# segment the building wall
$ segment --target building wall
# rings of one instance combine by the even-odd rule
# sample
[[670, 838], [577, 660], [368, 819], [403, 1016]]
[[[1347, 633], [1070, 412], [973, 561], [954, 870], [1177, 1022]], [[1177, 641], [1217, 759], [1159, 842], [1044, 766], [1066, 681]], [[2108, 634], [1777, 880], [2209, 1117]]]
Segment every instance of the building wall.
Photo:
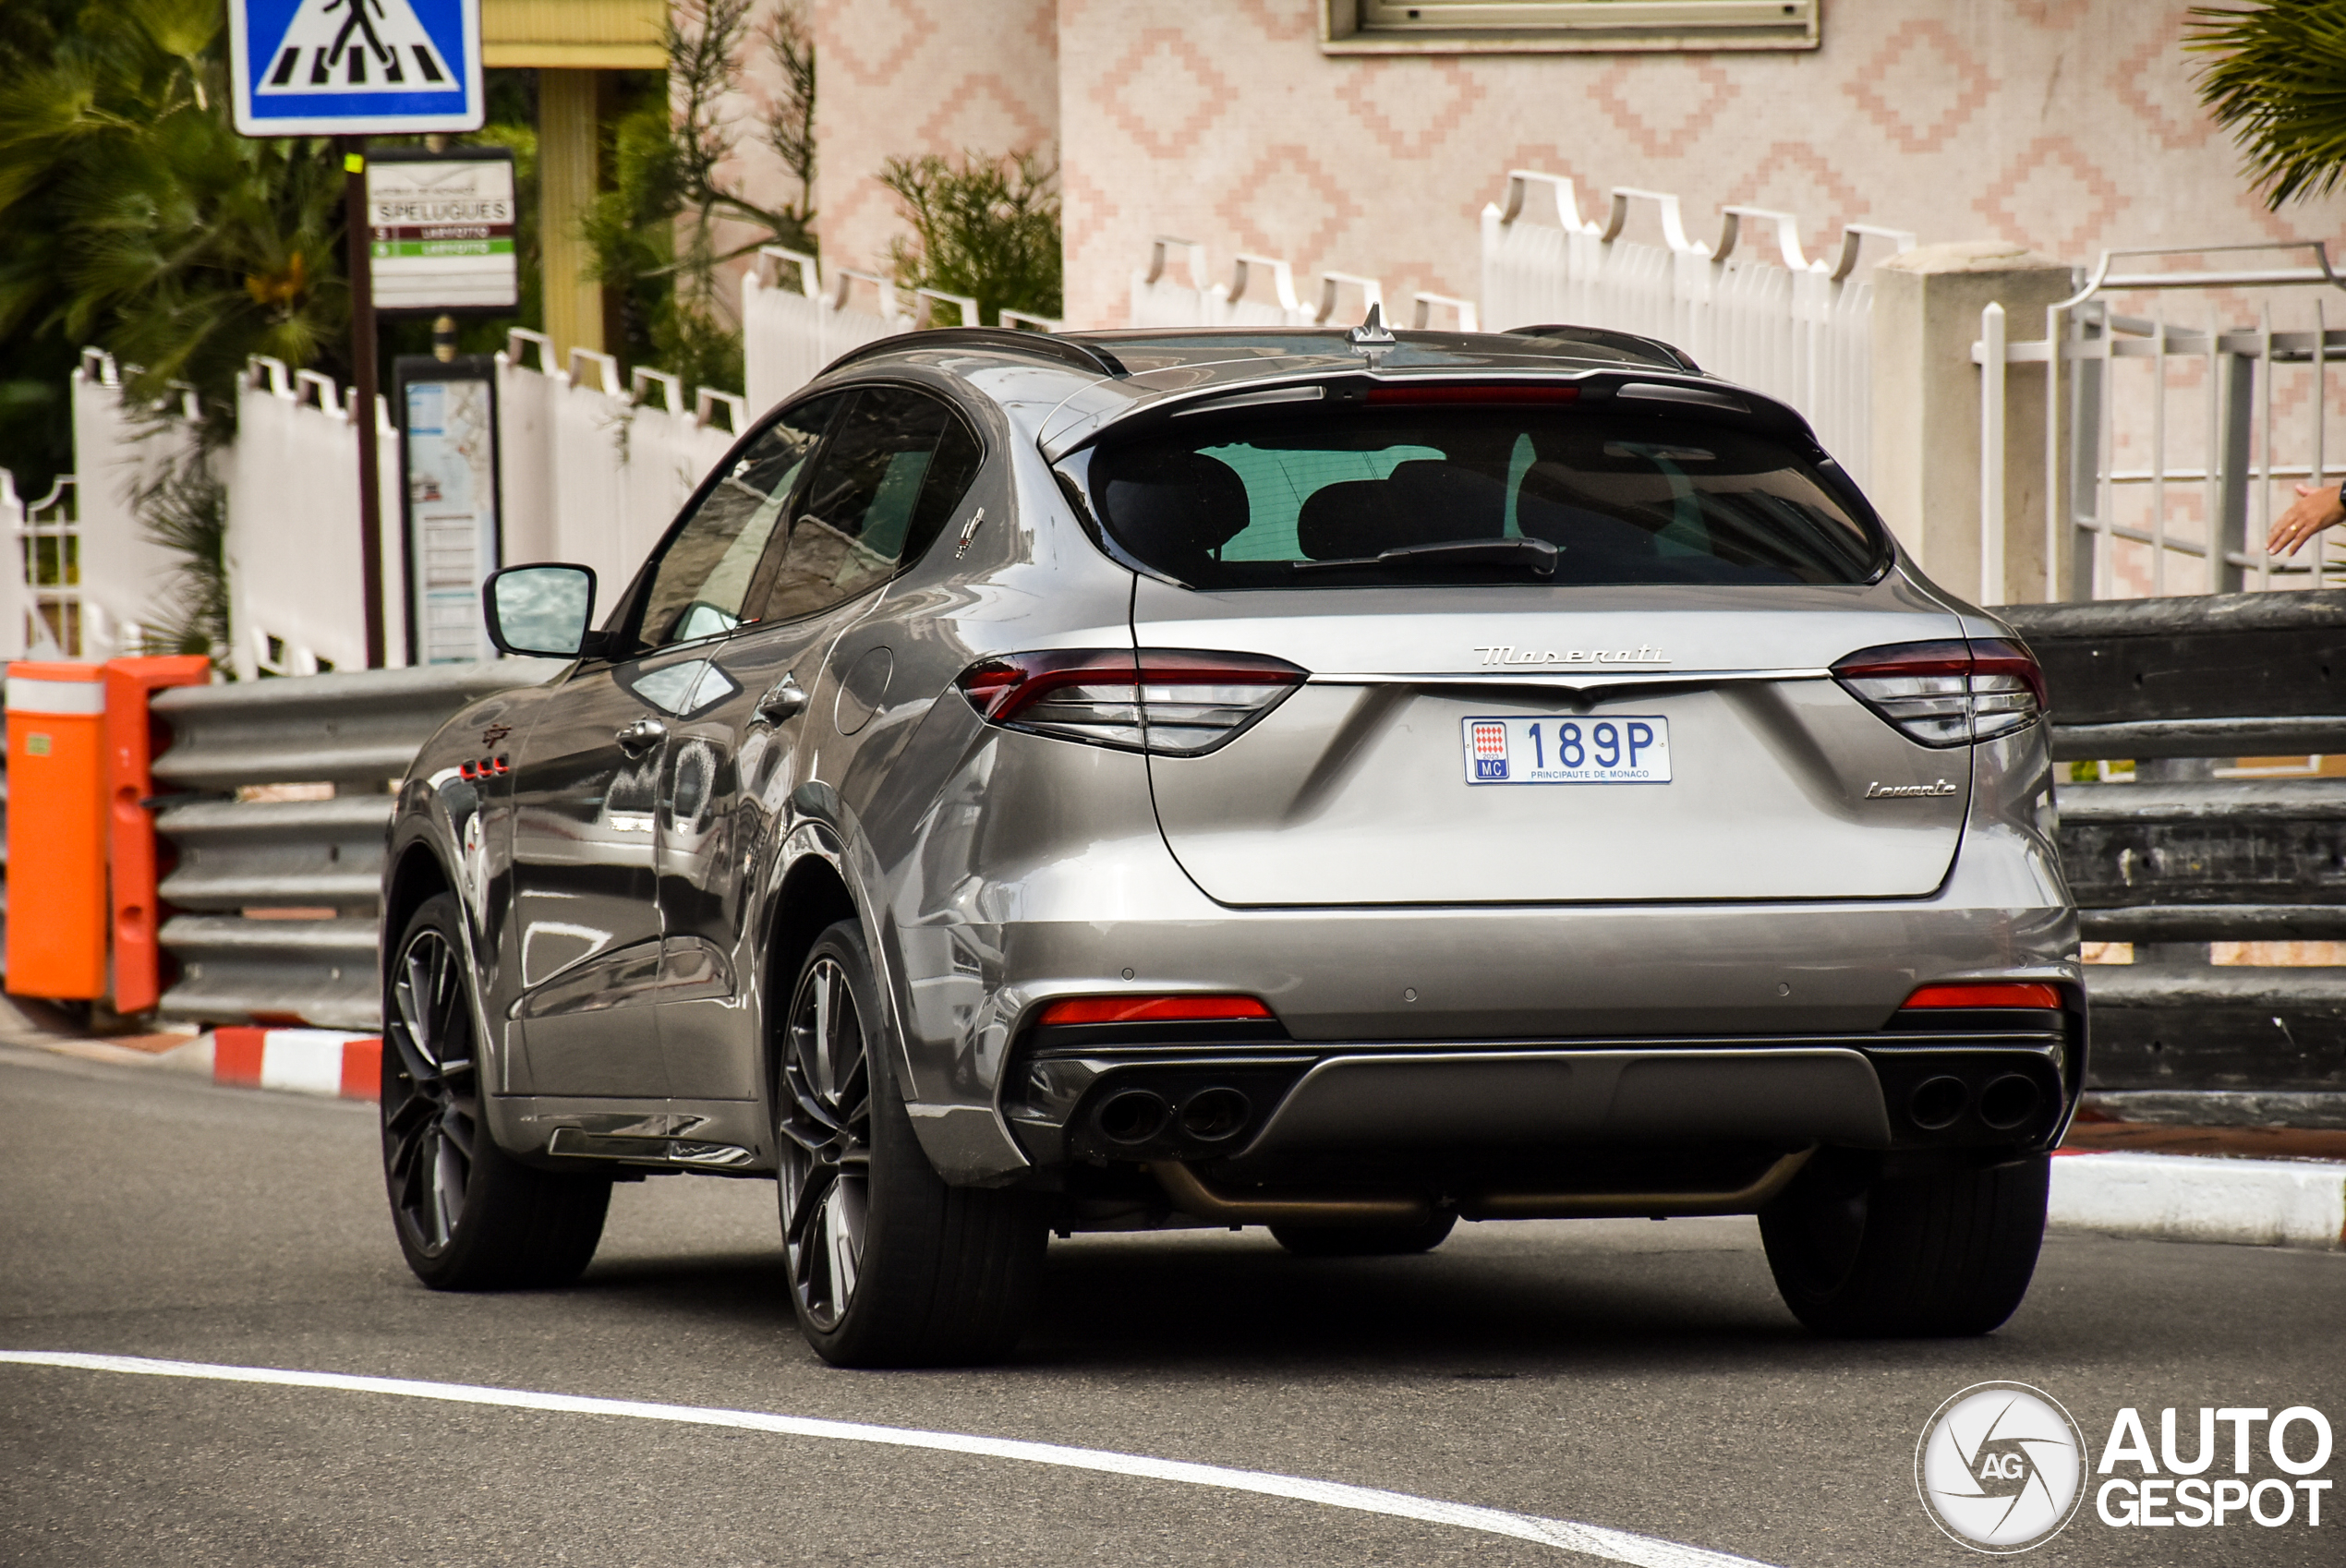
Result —
[[[1058, 0], [1058, 30], [1070, 320], [1088, 326], [1121, 323], [1131, 272], [1160, 233], [1205, 242], [1218, 270], [1238, 248], [1287, 258], [1299, 276], [1327, 268], [1381, 276], [1390, 299], [1420, 288], [1472, 297], [1478, 291], [1477, 213], [1502, 195], [1507, 168], [1529, 167], [1574, 176], [1586, 218], [1616, 185], [1668, 190], [1684, 198], [1692, 238], [1715, 239], [1716, 209], [1732, 201], [1792, 211], [1812, 255], [1848, 221], [1911, 229], [1924, 241], [2004, 237], [2068, 261], [2089, 261], [2104, 247], [2207, 244], [2340, 235], [2346, 202], [2331, 199], [2269, 215], [2240, 181], [2236, 148], [2198, 109], [2180, 37], [2186, 5], [2160, 0], [1837, 0], [1826, 10], [1822, 48], [1802, 53], [1328, 57], [1318, 50], [1318, 0]], [[828, 99], [841, 73], [826, 61], [826, 103], [865, 149], [887, 139], [860, 117], [880, 96]], [[845, 248], [869, 243], [871, 200], [833, 199]], [[902, 0], [855, 0], [874, 25]]]
[[884, 271], [890, 241], [905, 232], [893, 198], [876, 177], [889, 156], [1036, 150], [1056, 158], [1059, 138], [1057, 6], [1050, 0], [812, 0], [808, 10], [816, 45], [818, 163], [815, 206], [827, 263]]

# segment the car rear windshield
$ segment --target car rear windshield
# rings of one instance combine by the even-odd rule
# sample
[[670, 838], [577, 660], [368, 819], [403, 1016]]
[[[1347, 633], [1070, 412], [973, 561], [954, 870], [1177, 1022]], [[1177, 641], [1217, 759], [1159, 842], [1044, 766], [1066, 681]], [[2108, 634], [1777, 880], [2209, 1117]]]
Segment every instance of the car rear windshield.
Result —
[[1113, 539], [1140, 562], [1200, 589], [1542, 582], [1568, 585], [1650, 584], [1853, 584], [1872, 581], [1888, 561], [1879, 525], [1854, 513], [1813, 464], [1769, 436], [1697, 419], [1489, 404], [1457, 408], [1360, 409], [1331, 414], [1201, 416], [1096, 452], [1087, 474], [1096, 511]]

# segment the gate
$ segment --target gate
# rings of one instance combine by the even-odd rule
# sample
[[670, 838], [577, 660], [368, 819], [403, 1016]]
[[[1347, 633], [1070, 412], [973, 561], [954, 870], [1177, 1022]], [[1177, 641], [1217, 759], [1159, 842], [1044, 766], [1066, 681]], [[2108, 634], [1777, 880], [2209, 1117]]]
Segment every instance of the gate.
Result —
[[[2262, 548], [2272, 521], [2294, 497], [2294, 483], [2337, 485], [2346, 396], [2346, 332], [2326, 325], [2345, 285], [2320, 242], [2106, 252], [2075, 294], [2048, 308], [2043, 337], [2017, 341], [2001, 306], [1988, 307], [1973, 358], [1982, 366], [1984, 549], [1997, 549], [2003, 538], [2004, 398], [2011, 365], [2046, 366], [2045, 598], [2061, 597], [2059, 562], [2067, 551], [2078, 597], [2099, 598], [2321, 586], [2346, 571], [2346, 542], [2323, 535], [2293, 558], [2273, 559]], [[2300, 252], [2310, 265], [2213, 268], [2188, 263], [2273, 250]], [[2146, 266], [2160, 259], [2187, 263], [2170, 271]]]

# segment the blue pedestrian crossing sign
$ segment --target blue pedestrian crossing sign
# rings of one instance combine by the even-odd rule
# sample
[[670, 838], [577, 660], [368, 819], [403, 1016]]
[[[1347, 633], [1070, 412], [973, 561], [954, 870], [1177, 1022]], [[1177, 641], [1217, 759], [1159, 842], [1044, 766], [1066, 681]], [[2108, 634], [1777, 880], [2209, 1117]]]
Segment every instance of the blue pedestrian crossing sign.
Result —
[[478, 0], [230, 0], [234, 122], [240, 134], [257, 137], [394, 134], [466, 131], [478, 128], [485, 119]]

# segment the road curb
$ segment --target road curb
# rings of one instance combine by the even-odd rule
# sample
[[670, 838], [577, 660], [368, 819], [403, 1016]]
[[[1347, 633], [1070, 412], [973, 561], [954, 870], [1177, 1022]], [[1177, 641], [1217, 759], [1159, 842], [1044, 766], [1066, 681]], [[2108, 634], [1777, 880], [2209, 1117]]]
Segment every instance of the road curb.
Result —
[[2067, 1151], [2052, 1164], [2049, 1223], [2137, 1238], [2255, 1245], [2331, 1251], [2346, 1250], [2346, 1164], [2308, 1160], [2275, 1160]]
[[379, 1097], [381, 1037], [326, 1030], [222, 1027], [159, 1058], [167, 1066], [205, 1074], [218, 1084], [314, 1093], [373, 1102]]

